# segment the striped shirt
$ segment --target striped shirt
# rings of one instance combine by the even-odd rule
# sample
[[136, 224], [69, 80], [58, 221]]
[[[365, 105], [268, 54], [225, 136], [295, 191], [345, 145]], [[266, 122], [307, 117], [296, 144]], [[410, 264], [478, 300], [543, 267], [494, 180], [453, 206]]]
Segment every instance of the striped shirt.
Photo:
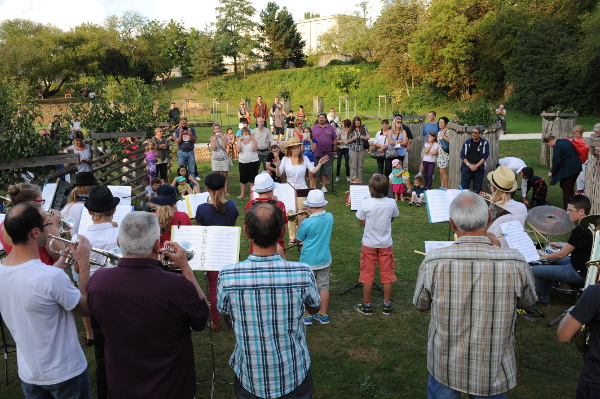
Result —
[[284, 261], [279, 255], [259, 256], [251, 254], [247, 261], [227, 266], [219, 272], [217, 305], [219, 312], [230, 315], [236, 337], [236, 343], [229, 363], [244, 388], [255, 395], [264, 398], [278, 398], [292, 391], [300, 385], [307, 375], [310, 365], [310, 359], [306, 341], [306, 332], [303, 318], [305, 306], [315, 307], [321, 303], [314, 276], [309, 266], [302, 263]]
[[507, 391], [516, 385], [515, 336], [516, 307], [529, 307], [535, 304], [535, 282], [531, 269], [521, 254], [516, 250], [493, 247], [487, 237], [462, 236], [451, 246], [428, 252], [420, 267], [413, 302], [418, 309], [431, 309], [427, 363], [430, 374], [439, 382], [453, 389], [473, 395], [486, 396], [496, 395]]

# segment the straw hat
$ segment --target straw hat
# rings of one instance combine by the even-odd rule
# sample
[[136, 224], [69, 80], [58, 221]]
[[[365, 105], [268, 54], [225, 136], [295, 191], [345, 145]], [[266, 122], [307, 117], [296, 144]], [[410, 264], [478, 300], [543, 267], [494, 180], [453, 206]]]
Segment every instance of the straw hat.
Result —
[[487, 177], [491, 184], [497, 189], [504, 192], [512, 192], [516, 190], [517, 186], [516, 177], [513, 171], [507, 167], [503, 166], [499, 166], [495, 171], [488, 173]]
[[297, 137], [293, 137], [289, 139], [285, 147], [290, 147], [299, 145], [303, 145], [302, 144]]
[[275, 182], [269, 172], [264, 171], [255, 177], [254, 188], [253, 186], [252, 191], [259, 193], [265, 193], [273, 190], [280, 184]]

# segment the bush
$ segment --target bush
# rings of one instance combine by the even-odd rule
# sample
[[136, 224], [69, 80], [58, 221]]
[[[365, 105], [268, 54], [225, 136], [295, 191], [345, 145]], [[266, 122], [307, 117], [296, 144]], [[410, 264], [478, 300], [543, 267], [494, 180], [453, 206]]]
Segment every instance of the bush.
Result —
[[265, 67], [264, 69], [267, 70], [279, 70], [283, 68], [282, 62], [280, 61], [273, 61], [275, 62], [268, 63]]
[[467, 103], [463, 109], [457, 109], [453, 112], [458, 116], [460, 125], [466, 124], [470, 126], [480, 125], [483, 126], [489, 126], [495, 123], [496, 119], [491, 104], [482, 99], [478, 99]]
[[423, 84], [412, 90], [411, 94], [404, 98], [401, 105], [406, 109], [424, 109], [439, 108], [439, 106], [448, 100], [446, 93], [440, 88], [427, 84]]

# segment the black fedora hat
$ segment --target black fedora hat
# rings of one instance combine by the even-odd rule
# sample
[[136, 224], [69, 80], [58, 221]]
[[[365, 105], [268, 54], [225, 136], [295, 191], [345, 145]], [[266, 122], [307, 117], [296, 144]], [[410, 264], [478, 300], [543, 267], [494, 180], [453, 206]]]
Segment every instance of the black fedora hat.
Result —
[[112, 193], [108, 187], [99, 185], [91, 189], [89, 195], [89, 199], [84, 205], [89, 211], [96, 212], [105, 212], [110, 210], [116, 207], [120, 202], [120, 198], [115, 198]]
[[160, 205], [171, 205], [177, 202], [177, 193], [174, 187], [168, 184], [164, 184], [159, 186], [156, 191], [157, 195], [151, 198], [151, 202]]
[[92, 172], [81, 172], [76, 174], [75, 185], [76, 186], [90, 186], [97, 185], [99, 184], [97, 180]]

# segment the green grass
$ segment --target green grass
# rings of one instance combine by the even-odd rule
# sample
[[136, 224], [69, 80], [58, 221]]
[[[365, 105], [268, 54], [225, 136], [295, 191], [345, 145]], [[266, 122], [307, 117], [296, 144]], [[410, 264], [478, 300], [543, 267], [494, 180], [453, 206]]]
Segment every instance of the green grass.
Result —
[[[398, 202], [401, 214], [393, 223], [394, 251], [398, 281], [394, 286], [394, 307], [392, 315], [384, 318], [379, 309], [382, 294], [375, 291], [372, 297], [377, 311], [370, 319], [356, 312], [351, 307], [362, 300], [362, 289], [355, 289], [343, 296], [337, 295], [343, 290], [355, 284], [359, 274], [359, 259], [363, 229], [359, 227], [355, 215], [344, 203], [348, 184], [344, 182], [335, 185], [339, 195], [325, 194], [330, 203], [325, 209], [334, 215], [335, 221], [330, 247], [332, 251], [330, 324], [308, 326], [308, 344], [311, 356], [315, 388], [314, 399], [381, 398], [395, 398], [420, 399], [426, 397], [427, 369], [426, 365], [428, 314], [419, 313], [412, 304], [413, 291], [422, 257], [412, 251], [417, 250], [424, 251], [424, 240], [446, 240], [448, 236], [448, 223], [432, 224], [427, 223], [426, 208], [409, 207], [406, 202]], [[511, 393], [510, 398], [574, 398], [578, 373], [582, 364], [581, 355], [572, 344], [560, 344], [556, 338], [556, 327], [546, 327], [547, 323], [575, 303], [575, 297], [571, 295], [552, 293], [552, 307], [542, 309], [548, 316], [535, 322], [519, 321], [517, 338], [520, 344], [519, 386]], [[518, 155], [542, 177], [549, 171], [539, 167], [539, 152], [540, 144], [538, 140], [500, 141], [500, 156]], [[221, 379], [233, 382], [233, 373], [227, 363], [235, 342], [233, 333], [227, 330], [214, 334], [216, 369]], [[193, 334], [198, 383], [208, 381], [211, 377], [210, 344], [208, 331]], [[0, 397], [4, 399], [21, 398], [22, 394], [16, 371], [16, 357], [12, 353], [9, 357], [9, 386], [0, 385]], [[241, 213], [248, 198], [241, 200], [235, 199], [239, 193], [237, 164], [230, 174], [231, 181], [229, 190]], [[215, 398], [233, 398], [232, 386], [217, 384]], [[550, 186], [550, 204], [560, 206], [562, 197], [559, 186]], [[376, 171], [376, 162], [368, 157], [365, 161], [365, 175], [369, 176]], [[211, 395], [209, 385], [199, 385], [196, 398], [207, 398]], [[83, 348], [87, 356], [94, 386], [94, 363], [92, 349]], [[240, 258], [244, 259], [248, 252], [248, 239], [242, 238]], [[210, 173], [210, 162], [199, 164], [200, 176]], [[287, 252], [289, 260], [298, 260], [299, 254], [295, 248]], [[80, 342], [84, 340], [85, 334], [79, 318], [77, 319]], [[201, 285], [206, 290], [206, 281], [201, 273], [195, 273]], [[433, 185], [440, 183], [437, 174]], [[240, 216], [237, 224], [242, 226], [243, 220]], [[566, 237], [553, 237], [562, 241]]]
[[[509, 134], [518, 133], [542, 133], [542, 117], [537, 115], [530, 115], [515, 111], [508, 111], [506, 117], [507, 131]], [[600, 118], [585, 116], [579, 116], [577, 119], [577, 124], [584, 126], [584, 131], [592, 131], [594, 125], [600, 121]]]

